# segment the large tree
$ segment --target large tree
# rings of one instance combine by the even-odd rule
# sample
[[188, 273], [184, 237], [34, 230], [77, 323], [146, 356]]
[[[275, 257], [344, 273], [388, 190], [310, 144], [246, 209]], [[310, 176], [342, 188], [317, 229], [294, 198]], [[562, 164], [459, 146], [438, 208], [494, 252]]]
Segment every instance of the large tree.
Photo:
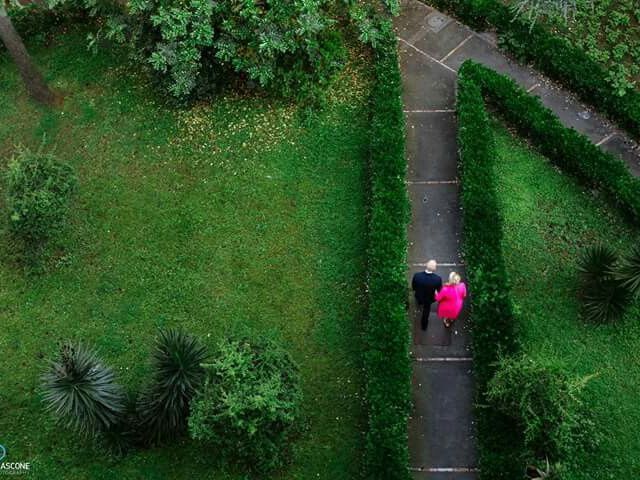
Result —
[[41, 103], [47, 105], [52, 105], [57, 103], [59, 99], [58, 95], [48, 86], [39, 70], [37, 69], [24, 45], [23, 41], [13, 25], [6, 8], [5, 0], [0, 0], [0, 38], [5, 46], [16, 65], [28, 92], [32, 98]]

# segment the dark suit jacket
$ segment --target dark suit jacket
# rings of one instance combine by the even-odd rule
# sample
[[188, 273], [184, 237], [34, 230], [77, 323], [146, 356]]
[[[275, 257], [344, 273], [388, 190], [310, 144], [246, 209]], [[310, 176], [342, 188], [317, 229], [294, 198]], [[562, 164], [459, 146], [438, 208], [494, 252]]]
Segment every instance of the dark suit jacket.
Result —
[[434, 273], [428, 273], [423, 271], [414, 274], [412, 281], [412, 288], [414, 292], [416, 300], [420, 305], [429, 304], [435, 301], [435, 291], [442, 289], [442, 280], [440, 276]]

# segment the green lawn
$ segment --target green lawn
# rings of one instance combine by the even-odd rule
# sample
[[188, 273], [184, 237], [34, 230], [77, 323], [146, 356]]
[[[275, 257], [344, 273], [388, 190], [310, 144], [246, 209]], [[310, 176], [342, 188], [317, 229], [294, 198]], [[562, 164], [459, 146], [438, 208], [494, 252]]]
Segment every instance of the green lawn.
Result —
[[578, 318], [579, 306], [576, 296], [576, 259], [583, 248], [600, 241], [622, 249], [638, 241], [640, 231], [630, 227], [620, 215], [601, 198], [583, 189], [520, 141], [515, 139], [501, 125], [494, 128], [497, 141], [499, 158], [495, 170], [499, 195], [504, 218], [504, 253], [517, 310], [517, 333], [527, 353], [535, 357], [562, 359], [570, 370], [580, 375], [599, 373], [587, 388], [587, 399], [604, 434], [603, 446], [597, 455], [585, 455], [576, 462], [584, 467], [571, 478], [578, 480], [631, 479], [640, 477], [640, 403], [640, 309], [637, 303], [624, 322], [614, 326], [598, 326], [584, 323]]
[[342, 480], [357, 477], [361, 464], [363, 420], [360, 333], [364, 316], [366, 165], [368, 150], [368, 75], [358, 54], [328, 93], [327, 107], [309, 122], [304, 122], [294, 106], [265, 98], [228, 95], [187, 110], [164, 107], [143, 76], [120, 62], [121, 52], [87, 53], [83, 33], [55, 37], [53, 46], [31, 48], [51, 83], [67, 95], [62, 109], [43, 110], [27, 100], [12, 64], [0, 54], [0, 166], [4, 167], [17, 143], [36, 148], [43, 141], [62, 159], [75, 165], [81, 183], [73, 205], [71, 224], [45, 274], [30, 277], [13, 264], [5, 230], [0, 231], [0, 387], [0, 443], [8, 448], [10, 461], [31, 461], [33, 479], [246, 479], [244, 471], [225, 471], [213, 450], [186, 440], [161, 448], [139, 452], [118, 460], [57, 427], [44, 411], [38, 391], [39, 377], [58, 342], [71, 337], [94, 344], [125, 386], [136, 389], [145, 379], [148, 355], [157, 326], [182, 326], [213, 347], [218, 338], [232, 333], [276, 335], [301, 366], [307, 429], [295, 445], [291, 466], [272, 478]]

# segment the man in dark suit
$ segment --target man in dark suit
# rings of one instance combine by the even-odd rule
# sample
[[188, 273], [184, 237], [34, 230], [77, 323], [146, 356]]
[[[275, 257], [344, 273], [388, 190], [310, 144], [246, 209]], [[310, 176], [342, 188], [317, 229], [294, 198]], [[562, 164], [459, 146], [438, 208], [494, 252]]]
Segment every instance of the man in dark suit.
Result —
[[432, 304], [435, 300], [435, 293], [442, 288], [442, 278], [435, 273], [437, 268], [437, 264], [435, 260], [428, 260], [425, 271], [414, 274], [412, 281], [412, 287], [417, 303], [423, 307], [421, 319], [421, 327], [423, 331], [427, 329], [430, 309]]

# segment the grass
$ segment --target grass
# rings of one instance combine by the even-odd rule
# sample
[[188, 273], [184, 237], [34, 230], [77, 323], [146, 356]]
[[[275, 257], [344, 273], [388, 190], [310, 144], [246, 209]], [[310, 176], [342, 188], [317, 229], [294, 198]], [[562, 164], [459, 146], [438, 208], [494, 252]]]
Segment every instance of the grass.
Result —
[[293, 105], [257, 96], [227, 95], [189, 109], [172, 109], [164, 106], [143, 75], [121, 63], [121, 52], [104, 50], [95, 57], [86, 51], [83, 33], [61, 34], [49, 47], [32, 47], [32, 53], [51, 83], [66, 95], [61, 109], [45, 110], [28, 101], [9, 59], [0, 56], [0, 168], [6, 164], [17, 144], [54, 149], [60, 158], [74, 165], [81, 180], [71, 221], [44, 274], [27, 275], [13, 263], [6, 231], [0, 231], [0, 350], [5, 358], [0, 364], [0, 443], [9, 451], [8, 461], [31, 461], [33, 479], [149, 479], [180, 478], [245, 479], [245, 473], [221, 466], [216, 452], [188, 440], [115, 459], [57, 427], [43, 409], [38, 389], [39, 377], [58, 342], [71, 337], [92, 343], [116, 370], [120, 381], [132, 390], [145, 380], [152, 340], [158, 326], [182, 326], [212, 347], [219, 338], [232, 333], [276, 335], [302, 367], [306, 431], [295, 445], [291, 466], [272, 478], [293, 479], [349, 479], [359, 475], [364, 416], [362, 398], [360, 330], [365, 313], [366, 175], [369, 77], [357, 53], [328, 93], [327, 107], [306, 123]]
[[568, 177], [561, 174], [545, 159], [515, 138], [499, 124], [494, 126], [499, 158], [495, 166], [496, 181], [504, 219], [503, 249], [517, 314], [516, 330], [525, 352], [535, 357], [561, 359], [572, 372], [581, 375], [598, 373], [598, 377], [591, 381], [587, 389], [587, 401], [604, 433], [604, 441], [597, 455], [586, 455], [575, 462], [583, 467], [571, 476], [572, 480], [600, 480], [610, 478], [637, 478], [640, 471], [640, 440], [636, 427], [640, 421], [640, 411], [637, 400], [640, 394], [640, 306], [636, 303], [627, 317], [620, 324], [601, 326], [583, 323], [579, 318], [579, 305], [576, 295], [576, 260], [582, 249], [597, 242], [605, 242], [619, 249], [625, 249], [637, 241], [640, 231], [630, 226], [604, 199], [589, 191], [584, 190]]

